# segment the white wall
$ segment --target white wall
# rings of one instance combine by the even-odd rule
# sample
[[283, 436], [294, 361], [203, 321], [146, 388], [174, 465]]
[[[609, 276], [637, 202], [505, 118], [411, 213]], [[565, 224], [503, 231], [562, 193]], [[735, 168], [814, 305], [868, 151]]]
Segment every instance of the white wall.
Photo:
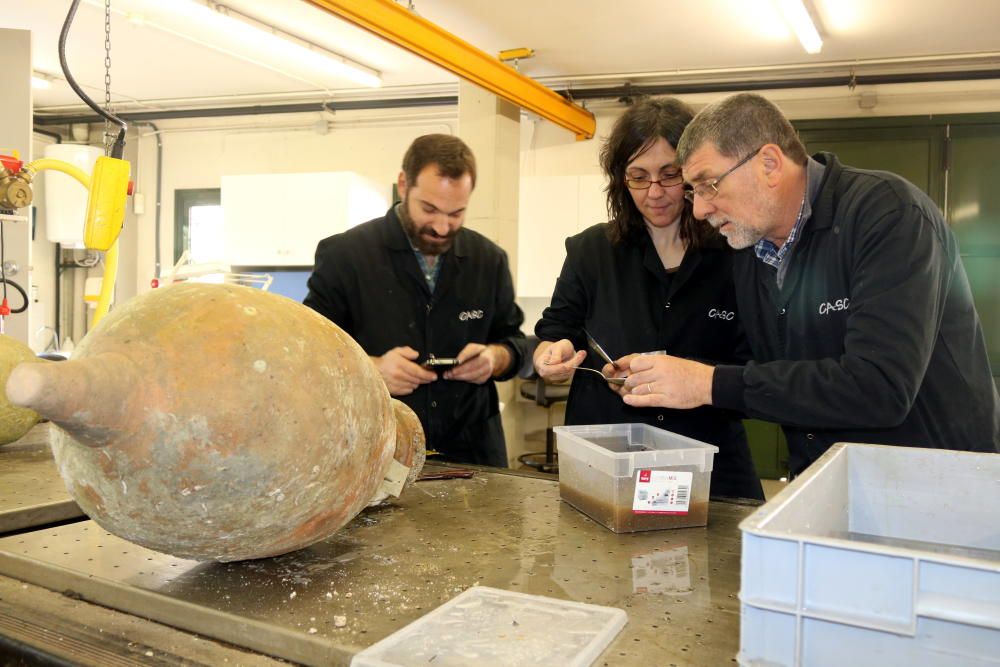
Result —
[[[46, 236], [45, 193], [46, 176], [41, 176], [33, 181], [33, 192], [36, 209], [36, 234], [32, 246], [32, 256], [37, 300], [32, 303], [34, 331], [30, 332], [31, 336], [30, 344], [33, 349], [40, 352], [47, 344], [52, 333], [38, 330], [44, 327], [55, 327], [55, 244], [49, 242]], [[38, 134], [33, 134], [32, 152], [35, 157], [42, 157], [46, 146], [54, 143], [54, 139]]]
[[[440, 109], [432, 109], [428, 117], [421, 117], [417, 110], [408, 110], [406, 114], [342, 113], [334, 117], [329, 114], [305, 114], [157, 122], [163, 145], [163, 167], [161, 227], [161, 262], [164, 269], [173, 264], [174, 191], [178, 189], [220, 188], [222, 175], [332, 171], [354, 171], [383, 185], [385, 198], [391, 201], [391, 187], [398, 174], [403, 154], [414, 137], [431, 132], [454, 133], [455, 118], [441, 119]], [[138, 148], [139, 175], [136, 188], [145, 195], [145, 213], [137, 217], [137, 249], [136, 294], [146, 291], [154, 274], [155, 165], [157, 145], [149, 127], [139, 127]], [[261, 208], [273, 208], [275, 225], [282, 224], [282, 207], [279, 192], [261, 192]], [[318, 134], [314, 126], [319, 120], [332, 121], [328, 134]]]
[[[173, 255], [173, 191], [182, 188], [217, 188], [223, 174], [351, 170], [385, 185], [387, 193], [398, 172], [403, 152], [415, 136], [430, 132], [456, 133], [457, 109], [451, 106], [417, 109], [352, 112], [158, 121], [163, 145], [162, 264], [170, 266]], [[792, 119], [989, 112], [1000, 111], [1000, 83], [989, 81], [861, 87], [851, 91], [845, 87], [766, 92]], [[590, 103], [598, 122], [595, 140], [577, 142], [568, 131], [528, 115], [521, 124], [521, 179], [575, 176], [589, 188], [602, 182], [598, 161], [599, 145], [624, 107], [613, 100]], [[537, 221], [519, 229], [520, 248], [507, 249], [520, 258], [520, 273], [530, 277], [524, 296], [542, 298], [552, 290], [539, 283], [538, 275], [556, 275], [563, 259], [562, 239], [580, 227], [606, 219], [602, 196], [588, 191], [575, 202], [554, 195]], [[136, 260], [133, 293], [145, 292], [154, 273], [153, 229], [155, 186], [155, 142], [148, 127], [139, 127], [139, 140], [135, 140], [137, 187], [146, 197], [146, 212], [136, 218]], [[680, 96], [697, 109], [724, 94]], [[276, 224], [281, 224], [281, 207], [274, 197], [262, 192], [261, 207], [274, 207]], [[861, 109], [857, 103], [864, 92], [876, 92], [879, 102], [874, 109]], [[532, 238], [542, 239], [548, 252], [532, 256], [523, 250], [536, 244]], [[318, 122], [329, 131], [324, 135], [316, 132]], [[122, 284], [120, 295], [127, 296], [130, 287]]]

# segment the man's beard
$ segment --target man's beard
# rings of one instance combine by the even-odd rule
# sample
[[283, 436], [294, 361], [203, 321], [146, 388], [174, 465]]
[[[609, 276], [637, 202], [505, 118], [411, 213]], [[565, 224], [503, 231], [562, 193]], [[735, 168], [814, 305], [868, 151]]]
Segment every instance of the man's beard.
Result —
[[752, 246], [765, 237], [765, 233], [749, 224], [745, 219], [754, 219], [773, 222], [778, 214], [778, 203], [768, 198], [766, 193], [757, 188], [753, 194], [752, 209], [743, 215], [743, 220], [738, 220], [722, 216], [708, 216], [709, 223], [718, 230], [721, 225], [728, 223], [726, 230], [720, 230], [730, 246], [737, 250], [747, 248]]
[[[408, 212], [409, 204], [409, 195], [407, 195], [397, 210], [405, 232], [413, 246], [423, 254], [431, 256], [443, 254], [451, 248], [460, 228], [456, 229], [445, 236], [438, 235], [433, 229], [431, 225], [425, 225], [419, 229]], [[437, 239], [447, 238], [447, 243], [433, 243], [427, 240], [428, 236]]]
[[717, 230], [723, 223], [728, 223], [725, 230], [720, 230], [720, 233], [725, 237], [727, 242], [733, 249], [739, 250], [755, 245], [764, 235], [742, 222], [723, 217], [709, 216], [708, 220]]

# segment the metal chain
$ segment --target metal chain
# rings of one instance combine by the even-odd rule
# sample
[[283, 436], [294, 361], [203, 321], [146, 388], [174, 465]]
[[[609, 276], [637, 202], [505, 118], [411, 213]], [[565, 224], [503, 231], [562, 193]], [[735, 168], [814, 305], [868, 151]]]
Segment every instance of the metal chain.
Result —
[[[105, 109], [106, 111], [111, 112], [111, 35], [111, 0], [105, 0]], [[110, 155], [115, 136], [112, 131], [110, 121], [105, 118], [104, 129], [104, 141], [105, 155]]]

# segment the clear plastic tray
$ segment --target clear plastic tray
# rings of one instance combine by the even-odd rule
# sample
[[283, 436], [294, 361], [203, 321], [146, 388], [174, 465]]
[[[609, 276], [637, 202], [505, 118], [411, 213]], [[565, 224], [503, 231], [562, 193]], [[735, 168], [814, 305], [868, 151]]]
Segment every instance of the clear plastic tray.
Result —
[[486, 587], [473, 587], [419, 619], [359, 653], [352, 660], [351, 667], [396, 667], [432, 665], [436, 667], [474, 666], [479, 667], [518, 667], [534, 665], [584, 667], [595, 660], [624, 626], [627, 621], [626, 613], [620, 609], [555, 599]]

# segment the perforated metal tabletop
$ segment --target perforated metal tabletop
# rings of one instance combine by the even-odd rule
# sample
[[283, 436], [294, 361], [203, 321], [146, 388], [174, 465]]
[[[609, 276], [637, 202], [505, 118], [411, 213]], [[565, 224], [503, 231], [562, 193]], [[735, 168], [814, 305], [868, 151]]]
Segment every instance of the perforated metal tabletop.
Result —
[[31, 527], [39, 526], [83, 516], [82, 512], [68, 494], [54, 463], [48, 443], [49, 423], [37, 425], [20, 440], [0, 447], [0, 534]]
[[712, 502], [709, 527], [616, 535], [560, 501], [557, 482], [497, 472], [477, 472], [474, 478], [419, 482], [391, 506], [364, 512], [331, 540], [278, 558], [227, 564], [201, 563], [170, 557], [127, 543], [87, 521], [0, 538], [0, 573], [149, 619], [270, 655], [310, 665], [348, 664], [352, 655], [410, 623], [469, 587], [479, 585], [621, 608], [628, 612], [628, 624], [596, 665], [731, 665], [738, 648], [739, 523], [754, 507]]

